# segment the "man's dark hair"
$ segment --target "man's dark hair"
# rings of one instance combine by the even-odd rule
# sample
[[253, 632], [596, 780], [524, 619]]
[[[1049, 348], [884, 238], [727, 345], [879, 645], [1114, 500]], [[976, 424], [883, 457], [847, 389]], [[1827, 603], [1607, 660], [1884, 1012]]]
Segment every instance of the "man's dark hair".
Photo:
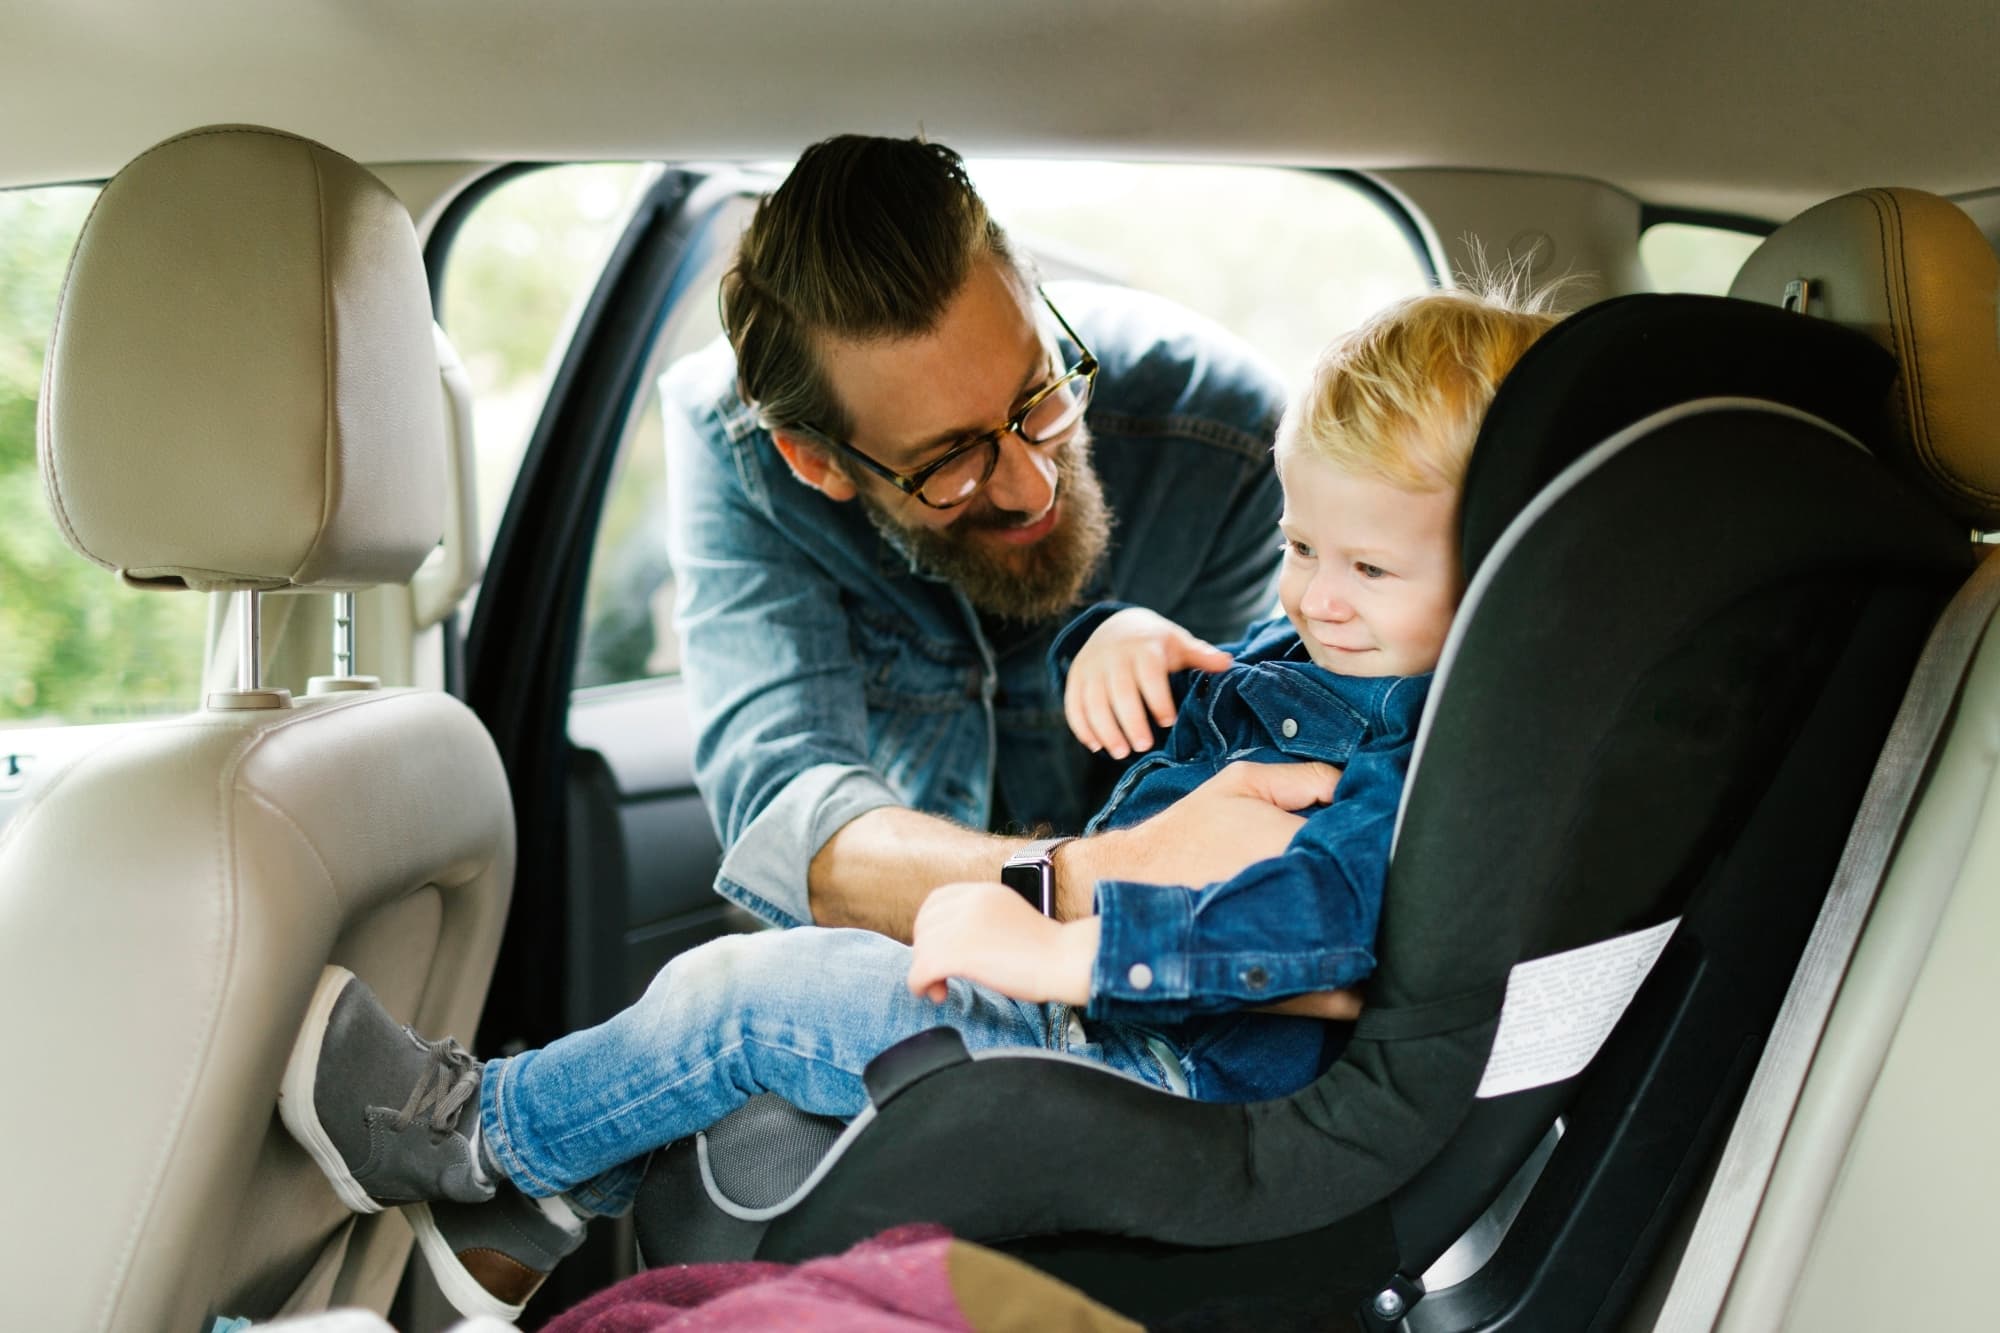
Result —
[[737, 360], [739, 390], [769, 428], [808, 427], [845, 440], [853, 429], [821, 370], [814, 339], [828, 336], [855, 339], [916, 336], [934, 327], [978, 260], [991, 254], [1011, 266], [1015, 262], [1004, 232], [991, 219], [956, 151], [920, 140], [842, 135], [809, 146], [781, 186], [761, 201], [721, 286], [722, 319]]

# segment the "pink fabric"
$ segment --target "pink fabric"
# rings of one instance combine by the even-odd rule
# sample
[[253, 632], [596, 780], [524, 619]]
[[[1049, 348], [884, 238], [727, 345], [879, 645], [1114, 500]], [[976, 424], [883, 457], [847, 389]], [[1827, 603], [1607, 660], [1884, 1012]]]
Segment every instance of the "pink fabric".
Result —
[[951, 1290], [946, 1260], [951, 1234], [935, 1225], [914, 1225], [889, 1230], [841, 1254], [796, 1266], [750, 1261], [648, 1270], [610, 1288], [547, 1324], [544, 1333], [725, 1333], [732, 1330], [806, 1329], [821, 1333], [973, 1333]]

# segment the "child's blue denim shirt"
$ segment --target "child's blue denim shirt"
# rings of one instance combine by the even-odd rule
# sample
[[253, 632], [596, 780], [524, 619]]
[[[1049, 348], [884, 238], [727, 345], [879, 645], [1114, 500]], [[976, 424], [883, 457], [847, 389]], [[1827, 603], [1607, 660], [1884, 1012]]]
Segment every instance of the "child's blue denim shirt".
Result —
[[[1222, 673], [1183, 673], [1174, 678], [1179, 714], [1163, 745], [1132, 763], [1090, 830], [1134, 825], [1187, 794], [1230, 762], [1323, 761], [1343, 769], [1332, 802], [1311, 812], [1283, 854], [1254, 864], [1227, 881], [1201, 886], [1166, 886], [1102, 880], [1095, 889], [1101, 934], [1087, 1017], [1129, 1024], [1160, 1035], [1179, 1051], [1192, 1083], [1204, 1100], [1248, 1100], [1287, 1094], [1313, 1079], [1325, 1065], [1328, 1027], [1321, 1022], [1239, 1012], [1290, 996], [1352, 985], [1369, 974], [1396, 815], [1430, 676], [1352, 678], [1313, 665], [1290, 622], [1278, 617], [1253, 626], [1239, 643], [1225, 646], [1236, 662]], [[1086, 639], [1119, 604], [1094, 606], [1066, 627], [1051, 646], [1051, 666], [1061, 678]]]

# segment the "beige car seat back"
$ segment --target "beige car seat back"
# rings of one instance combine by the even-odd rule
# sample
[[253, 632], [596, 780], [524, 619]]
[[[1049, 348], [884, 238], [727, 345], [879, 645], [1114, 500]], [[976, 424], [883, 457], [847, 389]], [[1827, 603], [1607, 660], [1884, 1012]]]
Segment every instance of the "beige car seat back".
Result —
[[[0, 832], [0, 1042], [8, 1067], [0, 1137], [12, 1150], [0, 1268], [0, 1327], [202, 1333], [215, 1315], [264, 1317], [336, 1302], [386, 1308], [409, 1252], [409, 1233], [396, 1212], [353, 1220], [273, 1115], [282, 1067], [321, 968], [335, 961], [362, 975], [403, 1019], [470, 1042], [496, 954], [513, 873], [513, 822], [504, 771], [479, 721], [452, 697], [349, 680], [303, 699], [258, 686], [254, 615], [244, 614], [247, 680], [189, 716], [123, 729], [41, 779], [36, 795]], [[50, 510], [75, 550], [135, 585], [235, 592], [241, 614], [262, 594], [406, 582], [439, 540], [447, 427], [425, 275], [410, 218], [388, 189], [354, 163], [313, 142], [265, 129], [222, 126], [181, 135], [140, 156], [106, 186], [78, 241], [57, 313], [40, 405], [39, 450]]]

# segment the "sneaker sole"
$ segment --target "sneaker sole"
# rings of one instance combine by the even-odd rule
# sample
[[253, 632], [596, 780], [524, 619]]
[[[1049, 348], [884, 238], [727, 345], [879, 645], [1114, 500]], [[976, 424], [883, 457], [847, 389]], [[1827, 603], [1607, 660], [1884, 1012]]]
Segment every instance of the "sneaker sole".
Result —
[[467, 1318], [489, 1317], [511, 1324], [523, 1311], [526, 1305], [508, 1305], [488, 1291], [464, 1268], [437, 1226], [428, 1203], [403, 1205], [403, 1211], [440, 1291], [459, 1314]]
[[331, 964], [325, 968], [315, 990], [281, 1080], [277, 1105], [284, 1124], [324, 1173], [339, 1198], [354, 1213], [371, 1214], [383, 1211], [384, 1206], [372, 1198], [356, 1179], [319, 1121], [314, 1100], [315, 1079], [324, 1035], [339, 996], [354, 976], [346, 969]]

